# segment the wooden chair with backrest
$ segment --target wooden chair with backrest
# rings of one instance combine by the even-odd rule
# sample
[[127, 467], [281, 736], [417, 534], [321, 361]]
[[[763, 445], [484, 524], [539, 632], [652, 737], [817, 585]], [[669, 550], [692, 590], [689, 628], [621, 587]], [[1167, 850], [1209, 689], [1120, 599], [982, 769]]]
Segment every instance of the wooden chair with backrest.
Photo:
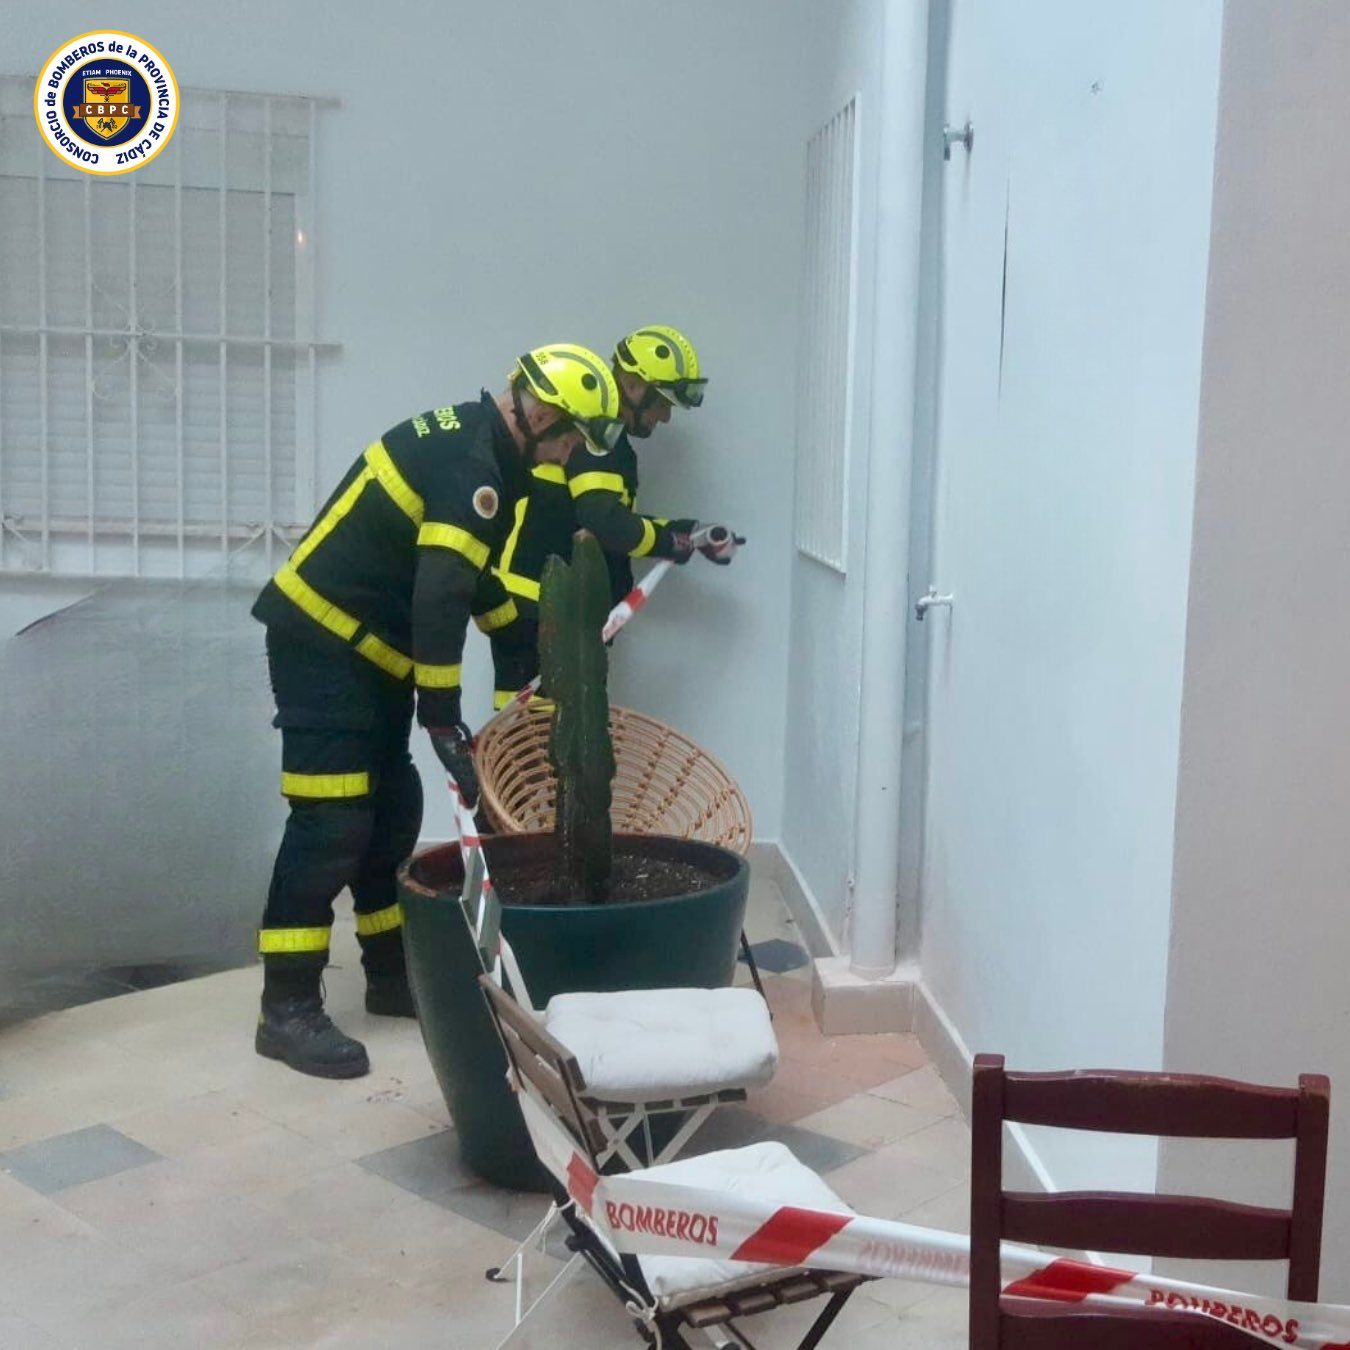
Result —
[[[686, 1332], [719, 1346], [751, 1346], [736, 1321], [786, 1305], [824, 1298], [825, 1304], [797, 1344], [797, 1350], [814, 1350], [852, 1294], [868, 1278], [855, 1274], [684, 1257], [637, 1257], [619, 1254], [569, 1199], [559, 1183], [554, 1197], [571, 1232], [567, 1245], [576, 1255], [525, 1315], [517, 1314], [517, 1325], [497, 1350], [505, 1350], [540, 1320], [552, 1296], [582, 1263], [589, 1264], [632, 1316], [644, 1341], [671, 1349], [690, 1346]], [[610, 1137], [589, 1101], [588, 1087], [575, 1056], [485, 974], [479, 981], [506, 1052], [516, 1088], [550, 1116], [594, 1174], [600, 1172], [600, 1159]], [[642, 1169], [634, 1173], [699, 1189], [724, 1190], [728, 1178], [739, 1177], [747, 1189], [771, 1167], [772, 1186], [783, 1188], [782, 1203], [852, 1213], [821, 1179], [795, 1159], [780, 1143], [762, 1143]]]
[[[1250, 1350], [1252, 1339], [1237, 1328], [1191, 1313], [1161, 1313], [1143, 1309], [1108, 1311], [1001, 1295], [1000, 1243], [1004, 1241], [1069, 1250], [1213, 1260], [1288, 1261], [1287, 1298], [1317, 1301], [1329, 1114], [1329, 1081], [1322, 1075], [1301, 1075], [1297, 1088], [1275, 1088], [1198, 1075], [1093, 1070], [1049, 1073], [1006, 1073], [1002, 1055], [978, 1055], [973, 1078], [970, 1323], [970, 1350], [1192, 1350]], [[1292, 1203], [1286, 1210], [1190, 1196], [1105, 1192], [1019, 1193], [1002, 1190], [1003, 1123], [1190, 1139], [1296, 1140]]]

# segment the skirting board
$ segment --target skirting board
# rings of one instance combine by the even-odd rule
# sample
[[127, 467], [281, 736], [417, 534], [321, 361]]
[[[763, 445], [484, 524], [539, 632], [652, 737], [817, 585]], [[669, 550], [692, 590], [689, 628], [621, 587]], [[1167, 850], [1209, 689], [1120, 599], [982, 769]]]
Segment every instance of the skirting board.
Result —
[[[935, 1069], [969, 1120], [973, 1055], [935, 997], [922, 980], [921, 970], [902, 971], [901, 981], [908, 977], [911, 997], [897, 999], [895, 989], [878, 989], [882, 1002], [894, 1011], [895, 1024], [888, 1029], [914, 1033]], [[792, 861], [776, 842], [758, 842], [751, 848], [751, 863], [775, 880], [812, 956], [819, 961], [844, 954], [823, 921], [821, 909]], [[1041, 1193], [1054, 1189], [1048, 1172], [1021, 1126], [1009, 1125], [1004, 1161], [1005, 1187]]]
[[[938, 1001], [920, 978], [915, 987], [913, 1030], [936, 1072], [956, 1099], [967, 1121], [971, 1113], [971, 1087], [974, 1057]], [[1055, 1189], [1050, 1176], [1021, 1125], [1011, 1123], [1007, 1128], [1004, 1156], [1004, 1189], [1045, 1193]]]
[[842, 950], [825, 921], [818, 903], [792, 859], [776, 841], [756, 841], [751, 847], [749, 856], [752, 868], [776, 882], [812, 958], [819, 958], [842, 955]]

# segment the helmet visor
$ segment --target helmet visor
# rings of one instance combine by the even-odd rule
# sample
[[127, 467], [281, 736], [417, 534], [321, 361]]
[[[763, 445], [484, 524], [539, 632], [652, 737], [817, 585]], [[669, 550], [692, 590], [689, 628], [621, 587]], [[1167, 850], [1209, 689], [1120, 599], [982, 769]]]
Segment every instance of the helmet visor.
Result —
[[659, 394], [672, 404], [685, 408], [697, 408], [703, 404], [706, 379], [683, 379], [685, 380], [650, 382]]
[[581, 434], [588, 448], [593, 454], [600, 455], [613, 450], [624, 431], [624, 426], [621, 420], [601, 417], [587, 419], [577, 418], [571, 419], [573, 425]]

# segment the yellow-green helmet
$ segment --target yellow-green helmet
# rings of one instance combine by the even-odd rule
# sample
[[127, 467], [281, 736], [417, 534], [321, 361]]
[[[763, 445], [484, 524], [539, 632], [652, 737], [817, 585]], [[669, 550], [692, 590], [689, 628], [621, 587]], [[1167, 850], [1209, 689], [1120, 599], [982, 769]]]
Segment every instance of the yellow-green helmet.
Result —
[[698, 355], [694, 347], [684, 335], [672, 327], [652, 325], [633, 331], [616, 345], [615, 360], [620, 367], [640, 377], [671, 403], [688, 408], [701, 406], [707, 379], [701, 377]]
[[619, 390], [610, 368], [598, 354], [583, 346], [567, 343], [555, 343], [533, 349], [520, 357], [511, 373], [512, 384], [523, 382], [537, 399], [558, 409], [581, 433], [592, 450], [599, 454], [613, 448], [624, 428], [619, 416]]

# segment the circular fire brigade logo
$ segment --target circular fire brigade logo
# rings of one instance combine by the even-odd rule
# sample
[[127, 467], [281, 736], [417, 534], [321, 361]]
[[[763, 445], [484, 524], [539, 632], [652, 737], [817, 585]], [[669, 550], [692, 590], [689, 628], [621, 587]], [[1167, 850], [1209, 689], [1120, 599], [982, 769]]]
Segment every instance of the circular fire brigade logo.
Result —
[[51, 53], [40, 74], [34, 91], [34, 113], [40, 131], [49, 148], [66, 163], [86, 173], [109, 176], [132, 171], [153, 159], [172, 139], [180, 108], [180, 95], [172, 70], [157, 50], [133, 34], [112, 30], [82, 34]]
[[479, 487], [473, 494], [472, 502], [475, 510], [480, 517], [486, 520], [491, 520], [496, 516], [499, 506], [499, 499], [496, 490], [489, 486], [485, 485]]

